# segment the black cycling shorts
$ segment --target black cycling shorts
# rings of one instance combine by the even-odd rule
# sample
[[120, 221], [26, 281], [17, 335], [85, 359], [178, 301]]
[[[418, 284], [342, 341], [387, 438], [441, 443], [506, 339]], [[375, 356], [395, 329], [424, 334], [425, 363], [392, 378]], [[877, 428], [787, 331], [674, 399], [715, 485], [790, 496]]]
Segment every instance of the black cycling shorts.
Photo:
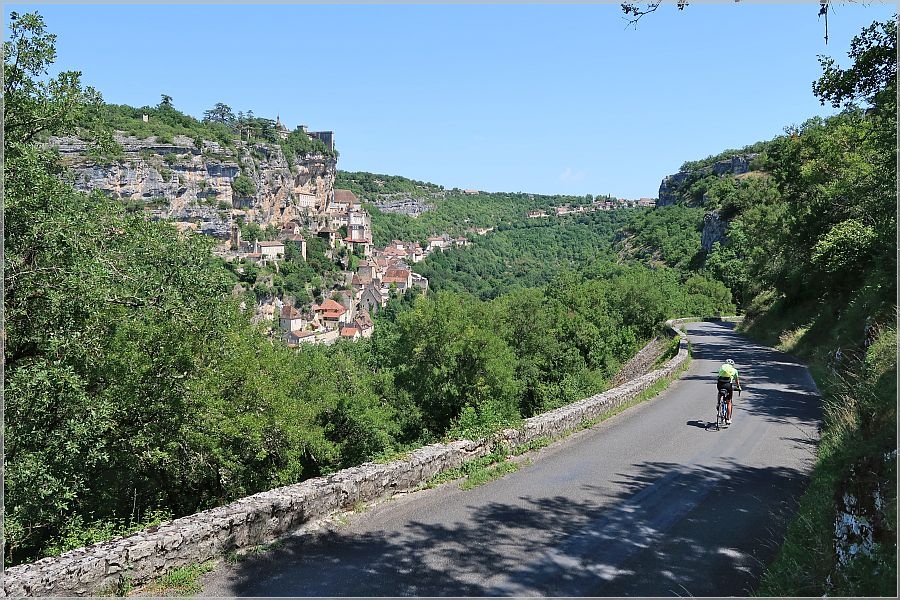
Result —
[[726, 398], [729, 400], [732, 398], [734, 389], [733, 385], [733, 381], [729, 378], [725, 377], [719, 377], [717, 380], [717, 389], [720, 390], [725, 389], [728, 393]]

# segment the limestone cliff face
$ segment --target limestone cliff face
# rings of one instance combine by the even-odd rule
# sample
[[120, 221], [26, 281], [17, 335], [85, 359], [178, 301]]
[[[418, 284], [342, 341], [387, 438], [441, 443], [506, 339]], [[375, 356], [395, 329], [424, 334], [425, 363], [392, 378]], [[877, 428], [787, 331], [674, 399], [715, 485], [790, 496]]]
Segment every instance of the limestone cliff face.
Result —
[[[189, 137], [176, 136], [172, 143], [158, 143], [153, 138], [144, 140], [118, 134], [115, 139], [123, 148], [125, 157], [108, 164], [99, 164], [87, 156], [87, 143], [75, 138], [52, 138], [49, 143], [58, 146], [61, 154], [74, 173], [76, 188], [87, 192], [98, 190], [136, 206], [145, 205], [154, 217], [188, 222], [205, 233], [223, 237], [228, 235], [233, 219], [240, 216], [264, 226], [277, 225], [304, 214], [322, 212], [333, 194], [337, 160], [324, 156], [308, 156], [289, 166], [279, 145], [238, 143], [236, 150], [225, 148], [214, 142], [205, 141], [199, 149]], [[232, 182], [242, 173], [255, 181], [256, 193], [250, 197], [240, 197], [234, 193]]]
[[739, 175], [749, 172], [751, 161], [757, 154], [747, 154], [745, 155], [736, 155], [695, 171], [680, 171], [675, 174], [667, 176], [661, 182], [658, 195], [657, 206], [663, 206], [675, 204], [681, 198], [680, 193], [685, 185], [711, 174], [720, 176], [726, 174]]
[[662, 180], [658, 194], [657, 206], [665, 206], [675, 204], [678, 198], [677, 193], [685, 182], [693, 176], [693, 172], [681, 171], [675, 174], [667, 176]]
[[701, 246], [706, 252], [710, 252], [715, 242], [726, 243], [726, 233], [728, 222], [722, 219], [717, 211], [712, 211], [704, 215], [704, 224], [701, 236]]

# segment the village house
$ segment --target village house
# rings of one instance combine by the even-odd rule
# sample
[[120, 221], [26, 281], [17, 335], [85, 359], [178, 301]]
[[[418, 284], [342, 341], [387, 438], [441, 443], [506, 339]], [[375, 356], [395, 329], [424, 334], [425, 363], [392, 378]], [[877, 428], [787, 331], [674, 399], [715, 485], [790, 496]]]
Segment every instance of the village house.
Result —
[[340, 338], [352, 341], [356, 341], [361, 338], [361, 333], [359, 329], [353, 325], [348, 325], [340, 329]]
[[374, 331], [374, 323], [367, 309], [360, 309], [357, 313], [356, 326], [359, 330], [362, 337], [367, 338], [371, 337]]
[[479, 235], [485, 235], [490, 232], [494, 230], [494, 227], [484, 228], [479, 228], [471, 227], [466, 230], [468, 234], [469, 233], [473, 233]]
[[411, 284], [420, 288], [423, 294], [427, 293], [428, 289], [428, 279], [420, 274], [411, 271]]
[[343, 227], [347, 227], [349, 224], [349, 217], [348, 213], [344, 212], [341, 212], [330, 215], [328, 223], [330, 228], [337, 230]]
[[381, 253], [381, 256], [387, 259], [406, 259], [409, 255], [406, 244], [403, 242], [395, 239], [391, 244], [387, 245]]
[[376, 271], [375, 262], [368, 260], [360, 260], [357, 266], [357, 275], [361, 278], [364, 283], [367, 279], [370, 283], [376, 276]]
[[411, 270], [397, 267], [388, 268], [381, 280], [383, 287], [390, 289], [393, 284], [399, 293], [403, 293], [412, 286], [412, 274]]
[[254, 243], [253, 253], [259, 253], [263, 261], [276, 260], [283, 257], [285, 253], [285, 248], [283, 242], [279, 241], [260, 241], [256, 240]]
[[426, 258], [427, 254], [418, 242], [414, 242], [410, 247], [408, 251], [410, 254], [408, 258], [414, 263], [420, 262]]
[[339, 337], [339, 330], [323, 330], [309, 331], [291, 332], [284, 337], [285, 341], [289, 347], [296, 347], [303, 343], [316, 344], [323, 344], [328, 345], [334, 343]]
[[351, 314], [343, 305], [332, 299], [327, 299], [322, 304], [313, 306], [313, 310], [324, 325], [326, 329], [333, 330], [338, 330], [342, 324], [346, 324], [350, 322], [351, 318]]
[[369, 243], [368, 232], [363, 224], [348, 224], [348, 232], [346, 241], [352, 243]]
[[282, 307], [280, 315], [279, 324], [281, 329], [288, 332], [296, 330], [302, 330], [306, 324], [302, 314], [293, 306], [285, 303]]
[[372, 255], [372, 245], [369, 233], [363, 226], [351, 224], [348, 229], [348, 235], [344, 240], [349, 250], [359, 256], [368, 257]]
[[374, 280], [380, 280], [388, 268], [392, 265], [397, 264], [397, 259], [391, 259], [380, 256], [370, 259], [374, 267]]
[[299, 192], [294, 192], [292, 195], [293, 204], [298, 208], [302, 209], [302, 212], [309, 213], [315, 212], [319, 204], [319, 199], [316, 195]]
[[349, 225], [361, 226], [367, 231], [371, 231], [371, 217], [366, 211], [359, 209], [355, 210], [348, 211], [349, 221]]
[[382, 288], [377, 283], [363, 288], [359, 302], [360, 309], [374, 314], [379, 309], [383, 308], [386, 304], [389, 298], [388, 290]]
[[280, 238], [295, 234], [300, 234], [302, 230], [301, 226], [299, 222], [295, 220], [290, 220], [282, 224], [279, 234]]
[[330, 215], [342, 214], [346, 214], [359, 208], [360, 202], [356, 196], [351, 190], [339, 189], [335, 189], [332, 200], [329, 204], [326, 212]]
[[312, 330], [296, 330], [292, 331], [286, 332], [283, 339], [289, 347], [295, 347], [302, 343], [316, 343], [316, 337], [319, 332]]
[[279, 237], [284, 243], [293, 242], [299, 247], [300, 253], [303, 259], [306, 260], [307, 256], [307, 245], [305, 237], [301, 234], [302, 228], [298, 222], [294, 220], [291, 220], [284, 224], [280, 230]]
[[450, 248], [452, 245], [452, 241], [448, 234], [444, 234], [440, 236], [429, 237], [426, 251], [430, 253], [436, 251], [443, 251]]

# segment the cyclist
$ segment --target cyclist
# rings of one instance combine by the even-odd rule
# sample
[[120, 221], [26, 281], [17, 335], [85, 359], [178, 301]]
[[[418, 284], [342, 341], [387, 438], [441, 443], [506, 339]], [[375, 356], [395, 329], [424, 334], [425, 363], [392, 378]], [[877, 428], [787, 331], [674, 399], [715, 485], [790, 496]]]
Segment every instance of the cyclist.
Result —
[[726, 389], [727, 393], [726, 397], [727, 407], [727, 416], [725, 424], [730, 425], [732, 421], [732, 416], [733, 406], [732, 399], [735, 382], [737, 385], [737, 389], [741, 391], [741, 385], [738, 371], [734, 366], [734, 361], [728, 358], [721, 366], [718, 372], [717, 385], [718, 390]]

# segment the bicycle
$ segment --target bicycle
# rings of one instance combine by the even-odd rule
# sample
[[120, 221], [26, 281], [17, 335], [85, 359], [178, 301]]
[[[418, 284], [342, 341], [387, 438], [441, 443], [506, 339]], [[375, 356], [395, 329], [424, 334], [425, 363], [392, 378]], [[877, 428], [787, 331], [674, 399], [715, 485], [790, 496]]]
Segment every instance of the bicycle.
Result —
[[[725, 424], [728, 416], [728, 403], [726, 400], [727, 394], [727, 390], [719, 388], [718, 393], [716, 409], [716, 429], [720, 430], [722, 424]], [[737, 388], [738, 395], [740, 396], [742, 388]]]
[[727, 407], [728, 405], [726, 400], [727, 394], [727, 390], [721, 388], [718, 392], [716, 411], [716, 429], [720, 430], [722, 424], [725, 424], [727, 417]]

